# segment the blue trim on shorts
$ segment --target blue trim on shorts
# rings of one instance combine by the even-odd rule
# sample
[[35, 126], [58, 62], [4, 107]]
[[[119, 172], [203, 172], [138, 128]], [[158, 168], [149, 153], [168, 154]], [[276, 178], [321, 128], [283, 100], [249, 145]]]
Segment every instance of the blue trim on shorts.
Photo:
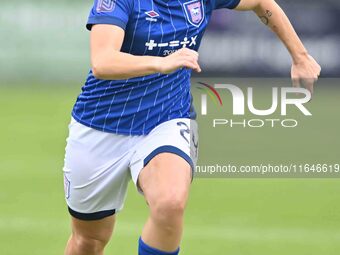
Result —
[[80, 213], [73, 210], [69, 207], [68, 206], [68, 210], [71, 216], [80, 220], [88, 221], [99, 220], [113, 215], [116, 213], [116, 209], [103, 211], [92, 213]]
[[150, 153], [144, 160], [144, 167], [156, 156], [161, 153], [171, 153], [175, 154], [179, 156], [188, 162], [192, 169], [193, 172], [194, 170], [194, 164], [191, 158], [184, 152], [180, 149], [174, 146], [166, 145], [167, 146], [163, 146], [159, 147]]

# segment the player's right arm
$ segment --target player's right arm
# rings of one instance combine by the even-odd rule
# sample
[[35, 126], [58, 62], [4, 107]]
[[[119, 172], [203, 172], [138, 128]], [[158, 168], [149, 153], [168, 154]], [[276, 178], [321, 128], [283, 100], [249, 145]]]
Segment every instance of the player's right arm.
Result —
[[91, 32], [91, 62], [93, 75], [99, 79], [113, 80], [137, 77], [158, 73], [168, 74], [180, 68], [189, 68], [199, 72], [201, 71], [198, 61], [198, 52], [185, 48], [181, 49], [174, 53], [166, 57], [144, 56], [136, 56], [126, 53], [120, 51], [124, 38], [125, 33], [123, 29], [118, 26], [112, 25], [99, 24], [93, 26]]
[[293, 86], [299, 87], [303, 84], [312, 94], [314, 83], [320, 75], [321, 67], [308, 52], [304, 45], [295, 31], [290, 21], [287, 16], [278, 4], [273, 0], [241, 0], [235, 10], [245, 11], [250, 10], [254, 11], [264, 24], [271, 28], [271, 29], [285, 45], [292, 58], [291, 76], [293, 81]]

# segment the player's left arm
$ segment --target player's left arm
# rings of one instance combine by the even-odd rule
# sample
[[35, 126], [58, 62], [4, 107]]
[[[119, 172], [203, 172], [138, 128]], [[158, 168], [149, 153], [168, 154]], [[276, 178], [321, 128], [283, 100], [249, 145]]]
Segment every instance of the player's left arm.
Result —
[[235, 9], [243, 11], [246, 10], [253, 10], [265, 25], [269, 26], [272, 31], [277, 34], [288, 50], [292, 58], [292, 63], [291, 76], [293, 81], [293, 85], [299, 87], [301, 83], [309, 90], [313, 93], [313, 87], [314, 83], [319, 77], [321, 70], [320, 66], [313, 57], [309, 55], [307, 50], [298, 36], [287, 16], [277, 3], [273, 0], [241, 0], [239, 4]]

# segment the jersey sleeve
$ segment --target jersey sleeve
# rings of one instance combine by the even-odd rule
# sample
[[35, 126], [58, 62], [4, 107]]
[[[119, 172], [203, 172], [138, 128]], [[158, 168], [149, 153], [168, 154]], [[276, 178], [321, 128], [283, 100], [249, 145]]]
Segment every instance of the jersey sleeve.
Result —
[[241, 0], [215, 0], [215, 9], [220, 9], [224, 8], [233, 9], [237, 7]]
[[125, 30], [127, 24], [131, 13], [133, 8], [133, 0], [95, 0], [94, 5], [89, 15], [88, 21], [86, 26], [88, 30], [91, 30], [92, 26], [96, 24], [110, 24], [118, 26]]

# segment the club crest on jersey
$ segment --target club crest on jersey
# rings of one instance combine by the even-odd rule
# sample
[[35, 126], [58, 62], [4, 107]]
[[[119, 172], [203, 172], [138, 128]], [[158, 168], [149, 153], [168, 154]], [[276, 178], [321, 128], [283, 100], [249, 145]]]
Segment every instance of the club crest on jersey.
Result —
[[195, 25], [193, 26], [199, 27], [203, 21], [205, 16], [203, 3], [202, 2], [201, 0], [192, 0], [194, 1], [190, 1], [183, 4], [187, 18], [190, 24]]
[[96, 9], [98, 13], [103, 12], [112, 12], [114, 9], [116, 4], [116, 0], [98, 0], [97, 7]]

